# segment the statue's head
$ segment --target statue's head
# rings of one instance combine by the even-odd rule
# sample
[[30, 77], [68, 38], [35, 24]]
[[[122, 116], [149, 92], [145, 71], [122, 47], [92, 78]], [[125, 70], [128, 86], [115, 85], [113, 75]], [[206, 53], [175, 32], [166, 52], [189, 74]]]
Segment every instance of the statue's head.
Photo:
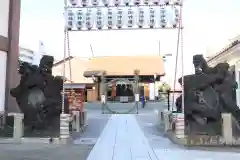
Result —
[[205, 59], [204, 59], [203, 55], [199, 55], [201, 54], [197, 55], [194, 55], [193, 58], [193, 62], [195, 70], [196, 73], [200, 72], [204, 72], [205, 67], [206, 69], [207, 63]]
[[44, 55], [41, 59], [40, 62], [39, 66], [40, 70], [41, 73], [45, 75], [52, 74], [52, 69], [54, 61], [54, 60], [53, 56]]
[[19, 65], [18, 73], [23, 76], [26, 75], [30, 74], [32, 71], [31, 66], [32, 65], [26, 62], [21, 62]]
[[228, 72], [229, 68], [230, 67], [228, 63], [220, 63], [216, 65], [215, 68], [216, 68], [218, 73], [220, 73], [224, 74]]

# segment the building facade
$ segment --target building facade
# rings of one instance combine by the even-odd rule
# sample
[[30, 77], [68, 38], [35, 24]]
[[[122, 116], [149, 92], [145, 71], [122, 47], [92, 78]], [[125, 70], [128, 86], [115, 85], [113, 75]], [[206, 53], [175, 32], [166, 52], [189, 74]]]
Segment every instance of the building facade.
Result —
[[39, 65], [40, 61], [41, 57], [42, 59], [42, 54], [38, 52], [34, 51], [33, 50], [22, 47], [19, 47], [19, 61], [21, 62], [25, 62], [35, 65]]
[[209, 66], [214, 66], [219, 63], [226, 62], [230, 65], [230, 70], [232, 71], [238, 85], [238, 89], [236, 91], [236, 96], [237, 104], [240, 108], [240, 36], [238, 36], [236, 37], [230, 41], [230, 44], [224, 48], [224, 49], [207, 60]]
[[32, 50], [26, 48], [20, 47], [19, 48], [19, 61], [24, 62], [26, 62], [32, 64], [34, 60], [35, 52]]
[[[101, 74], [104, 70], [107, 74], [108, 88], [107, 92], [110, 99], [114, 94], [116, 98], [120, 96], [132, 95], [132, 90], [131, 85], [127, 84], [125, 80], [132, 81], [134, 80], [134, 70], [141, 70], [139, 75], [141, 80], [140, 84], [142, 89], [143, 94], [148, 97], [153, 97], [159, 95], [154, 92], [155, 87], [153, 78], [155, 74], [158, 79], [166, 73], [164, 73], [163, 58], [160, 56], [108, 56], [106, 57], [94, 57], [90, 59], [74, 57], [69, 57], [66, 59], [65, 72], [65, 77], [69, 80], [65, 85], [66, 89], [84, 90], [85, 100], [90, 101], [96, 101], [100, 100], [100, 92], [101, 84], [99, 83]], [[53, 75], [63, 75], [63, 61], [58, 61], [55, 65], [53, 69]], [[72, 73], [70, 76], [70, 68]], [[160, 66], [158, 67], [152, 67], [154, 66]], [[117, 90], [113, 90], [114, 87]], [[122, 88], [117, 88], [121, 86]]]
[[21, 0], [3, 0], [1, 1], [0, 2], [0, 34], [0, 77], [1, 75], [0, 84], [0, 111], [1, 113], [7, 111], [19, 111], [16, 103], [15, 99], [10, 96], [10, 89], [16, 86], [19, 81], [19, 77], [17, 72], [18, 66], [18, 54], [19, 48], [18, 50], [19, 42], [19, 36], [20, 14], [20, 8]]

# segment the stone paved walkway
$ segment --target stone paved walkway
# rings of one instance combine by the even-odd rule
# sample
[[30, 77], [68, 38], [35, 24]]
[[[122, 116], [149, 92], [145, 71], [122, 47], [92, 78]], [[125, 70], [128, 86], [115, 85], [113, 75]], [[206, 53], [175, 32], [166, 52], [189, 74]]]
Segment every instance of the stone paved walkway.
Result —
[[[230, 152], [205, 151], [199, 150], [189, 149], [175, 145], [172, 142], [162, 135], [154, 135], [153, 131], [147, 134], [149, 130], [144, 130], [145, 127], [151, 128], [155, 127], [152, 124], [145, 121], [145, 126], [140, 126], [144, 123], [139, 124], [135, 117], [142, 117], [147, 115], [141, 115], [136, 116], [132, 115], [113, 115], [108, 122], [98, 141], [89, 155], [87, 160], [98, 160], [100, 156], [101, 159], [108, 160], [186, 160], [190, 159], [193, 160], [225, 160], [227, 159], [236, 160], [240, 159], [240, 153]], [[154, 140], [157, 143], [153, 143]], [[153, 133], [153, 135], [150, 134]]]
[[102, 133], [98, 141], [91, 152], [87, 160], [96, 160], [100, 157], [105, 160], [157, 160], [157, 158], [144, 135], [134, 116], [135, 115], [113, 115], [110, 119]]

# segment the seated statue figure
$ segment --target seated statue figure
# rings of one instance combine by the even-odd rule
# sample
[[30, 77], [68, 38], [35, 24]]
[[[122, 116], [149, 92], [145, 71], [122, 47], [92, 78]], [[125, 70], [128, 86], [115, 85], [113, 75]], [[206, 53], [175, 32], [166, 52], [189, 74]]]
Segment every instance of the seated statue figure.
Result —
[[[228, 70], [229, 66], [227, 63], [220, 63], [214, 67], [209, 67], [206, 61], [202, 55], [194, 55], [193, 58], [193, 62], [195, 69], [195, 74], [189, 75], [184, 76], [184, 102], [185, 124], [191, 126], [186, 128], [192, 128], [189, 130], [203, 130], [209, 134], [209, 131], [217, 133], [221, 130], [219, 126], [221, 121], [221, 113], [226, 112], [231, 113], [236, 120], [240, 122], [240, 111], [236, 104], [233, 97], [233, 90], [235, 90], [237, 86], [235, 80], [231, 74]], [[176, 105], [179, 111], [181, 111], [181, 98], [179, 97], [176, 102]], [[181, 84], [181, 77], [178, 82]]]
[[[59, 123], [62, 105], [61, 103], [62, 99], [61, 92], [63, 85], [63, 77], [59, 76], [52, 76], [52, 70], [54, 59], [52, 56], [43, 56], [40, 62], [40, 66], [33, 66], [27, 63], [22, 63], [19, 68], [19, 74], [21, 75], [21, 79], [19, 85], [15, 88], [11, 89], [10, 94], [15, 97], [20, 109], [24, 114], [24, 121], [25, 129], [29, 134], [31, 133], [45, 131], [50, 129], [49, 133], [56, 132], [51, 129], [54, 129], [59, 133], [60, 124]], [[65, 96], [65, 103], [64, 108], [66, 113], [68, 113], [68, 100]]]

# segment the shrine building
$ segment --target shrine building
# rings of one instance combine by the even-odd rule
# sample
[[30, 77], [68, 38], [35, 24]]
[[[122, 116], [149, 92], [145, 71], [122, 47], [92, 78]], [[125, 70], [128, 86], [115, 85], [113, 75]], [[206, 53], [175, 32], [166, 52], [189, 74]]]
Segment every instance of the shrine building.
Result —
[[[162, 57], [153, 55], [154, 56], [112, 56], [87, 58], [73, 57], [68, 57], [65, 62], [66, 62], [66, 77], [68, 80], [65, 86], [67, 90], [68, 89], [73, 89], [77, 92], [83, 92], [85, 96], [85, 101], [92, 102], [100, 100], [100, 78], [103, 72], [107, 73], [106, 74], [106, 80], [108, 88], [108, 97], [118, 97], [122, 96], [133, 97], [133, 89], [131, 83], [134, 79], [134, 70], [139, 70], [139, 74], [140, 84], [141, 88], [140, 93], [147, 97], [151, 97], [151, 90], [156, 90], [152, 88], [155, 81], [160, 81], [160, 79], [164, 74], [164, 62]], [[55, 75], [62, 75], [63, 67], [63, 60], [58, 62], [54, 64], [53, 73]], [[70, 79], [70, 73], [69, 60], [71, 64], [72, 75]]]

